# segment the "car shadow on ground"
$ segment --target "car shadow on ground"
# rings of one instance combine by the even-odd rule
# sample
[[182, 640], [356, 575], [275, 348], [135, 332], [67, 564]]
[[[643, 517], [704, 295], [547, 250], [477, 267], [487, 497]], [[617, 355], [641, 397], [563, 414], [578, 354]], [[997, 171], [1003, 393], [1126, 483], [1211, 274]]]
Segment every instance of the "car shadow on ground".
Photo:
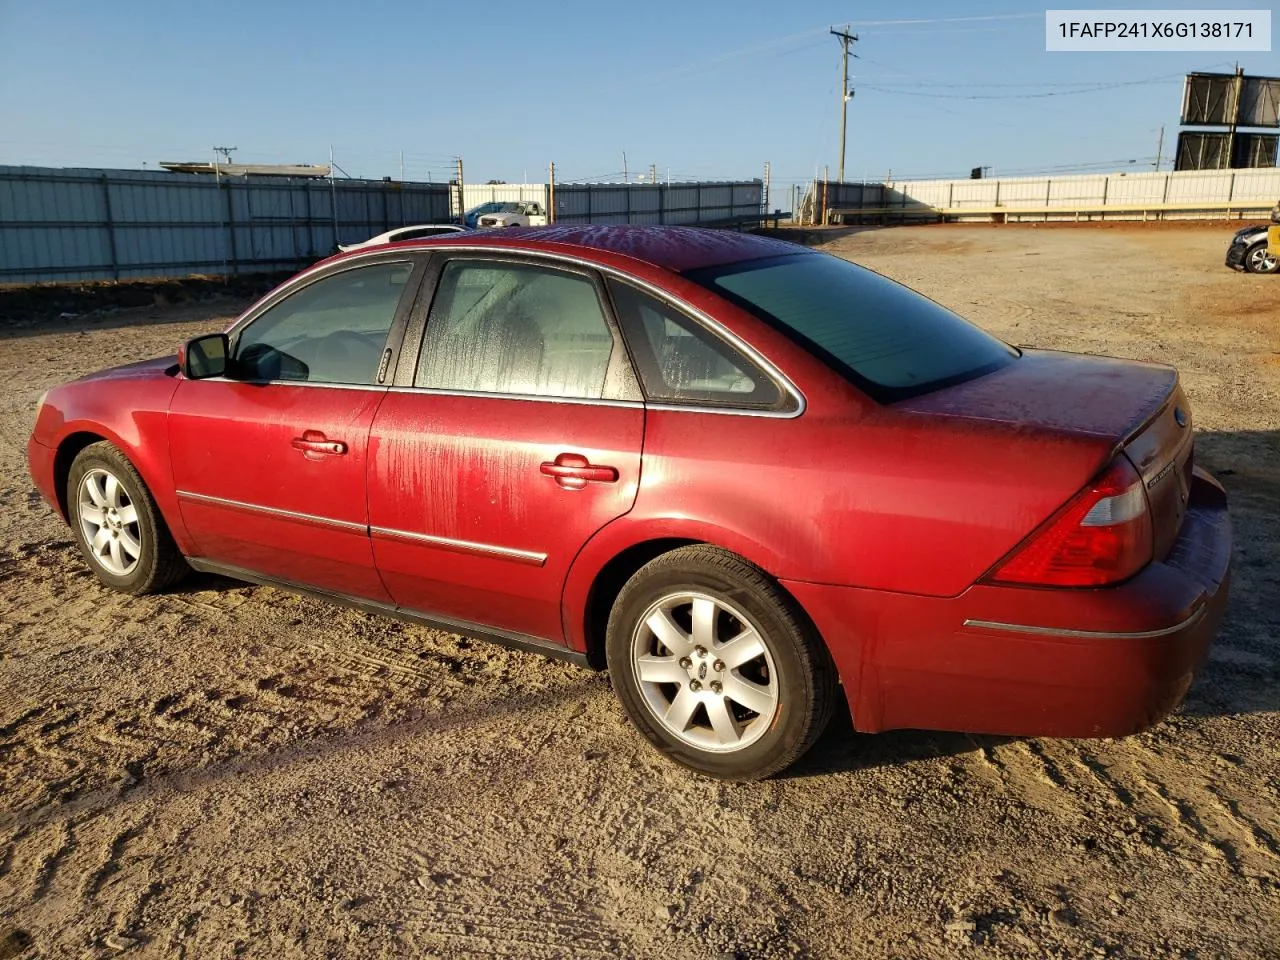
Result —
[[898, 730], [871, 735], [860, 734], [854, 729], [849, 709], [842, 692], [835, 707], [830, 724], [816, 745], [789, 769], [777, 775], [777, 779], [800, 779], [888, 766], [895, 767], [918, 761], [929, 761], [963, 754], [1008, 743], [1017, 738], [934, 731]]

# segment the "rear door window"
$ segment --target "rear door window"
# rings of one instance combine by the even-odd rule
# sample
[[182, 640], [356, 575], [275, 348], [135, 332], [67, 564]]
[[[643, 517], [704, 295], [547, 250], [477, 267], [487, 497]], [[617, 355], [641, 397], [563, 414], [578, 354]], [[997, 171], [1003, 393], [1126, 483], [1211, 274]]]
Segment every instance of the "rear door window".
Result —
[[603, 396], [615, 341], [605, 317], [595, 283], [584, 275], [540, 266], [480, 260], [455, 260], [445, 265], [430, 310], [414, 385], [428, 388], [548, 397], [598, 399]]

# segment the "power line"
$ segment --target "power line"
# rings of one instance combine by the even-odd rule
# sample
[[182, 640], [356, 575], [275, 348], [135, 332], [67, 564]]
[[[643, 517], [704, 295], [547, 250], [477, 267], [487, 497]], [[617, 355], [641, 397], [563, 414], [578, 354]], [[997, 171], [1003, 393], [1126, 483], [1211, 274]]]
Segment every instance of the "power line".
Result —
[[[1088, 161], [1050, 166], [1018, 167], [998, 171], [997, 177], [1024, 177], [1058, 173], [1085, 172], [1107, 169], [1112, 170], [1129, 166], [1141, 165], [1153, 159], [1151, 156], [1143, 157], [1124, 158], [1102, 161]], [[895, 182], [944, 179], [968, 179], [968, 171], [943, 171], [945, 172], [900, 174], [894, 178]]]
[[[918, 90], [900, 90], [878, 85], [864, 84], [863, 88], [897, 96], [922, 97], [933, 99], [978, 100], [1038, 99], [1060, 96], [1068, 96], [1134, 86], [1165, 82], [1175, 75], [1166, 77], [1098, 84], [1085, 88], [1034, 93], [1006, 94], [959, 94], [937, 93]], [[1176, 74], [1180, 78], [1185, 74]]]
[[[1036, 88], [1063, 88], [1072, 87], [1079, 88], [1099, 86], [1100, 81], [1087, 81], [1032, 83], [941, 83], [924, 80], [914, 81], [898, 81], [876, 80], [882, 86], [907, 87], [934, 87], [946, 89], [985, 88], [1013, 88], [1017, 89]], [[1149, 82], [1175, 77], [1183, 77], [1184, 73], [1157, 76], [1140, 81], [1115, 81], [1128, 83]]]
[[1027, 19], [1040, 19], [1044, 18], [1044, 13], [1011, 13], [1004, 14], [952, 17], [905, 19], [896, 19], [872, 21], [855, 21], [854, 24], [861, 27], [874, 26], [930, 24], [941, 23], [958, 23], [1000, 21]]

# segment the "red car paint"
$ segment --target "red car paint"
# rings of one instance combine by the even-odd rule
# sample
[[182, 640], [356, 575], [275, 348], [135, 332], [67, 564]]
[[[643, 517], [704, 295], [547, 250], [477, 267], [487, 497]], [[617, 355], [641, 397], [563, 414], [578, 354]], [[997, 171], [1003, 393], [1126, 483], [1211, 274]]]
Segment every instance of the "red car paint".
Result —
[[[458, 248], [526, 258], [555, 257], [646, 283], [715, 321], [777, 367], [804, 397], [803, 413], [791, 418], [729, 415], [692, 408], [437, 394], [383, 386], [336, 390], [182, 379], [171, 359], [137, 364], [62, 386], [46, 395], [28, 449], [33, 480], [65, 518], [63, 483], [74, 451], [96, 437], [111, 440], [136, 464], [183, 552], [272, 579], [411, 610], [596, 656], [616, 570], [673, 542], [706, 542], [733, 551], [774, 576], [803, 608], [834, 657], [858, 730], [915, 727], [1029, 735], [1118, 736], [1150, 725], [1178, 704], [1226, 608], [1231, 542], [1224, 493], [1208, 475], [1193, 469], [1186, 402], [1170, 367], [1033, 350], [993, 373], [898, 403], [878, 404], [780, 331], [679, 274], [683, 270], [801, 252], [791, 244], [722, 232], [637, 228], [552, 227], [416, 241], [344, 255], [316, 266], [311, 272], [391, 249], [441, 257]], [[990, 573], [1123, 451], [1144, 479], [1154, 528], [1153, 561], [1124, 583], [1086, 590], [993, 583]], [[344, 456], [326, 456], [325, 443], [343, 443]], [[599, 467], [604, 482], [574, 480]]]

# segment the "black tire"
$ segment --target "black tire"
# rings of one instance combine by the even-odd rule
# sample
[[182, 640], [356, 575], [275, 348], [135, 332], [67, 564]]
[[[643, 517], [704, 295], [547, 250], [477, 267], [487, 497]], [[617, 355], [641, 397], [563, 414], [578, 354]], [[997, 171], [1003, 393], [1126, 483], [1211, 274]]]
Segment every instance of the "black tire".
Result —
[[[626, 583], [613, 604], [607, 628], [606, 653], [612, 686], [627, 716], [654, 746], [674, 761], [714, 777], [737, 780], [762, 779], [785, 769], [811, 748], [826, 727], [838, 695], [836, 671], [825, 646], [796, 604], [763, 571], [730, 552], [704, 544], [672, 550], [645, 565]], [[678, 624], [693, 616], [692, 600], [686, 613], [680, 602], [686, 592], [711, 603], [711, 635], [717, 638], [709, 653], [697, 640], [699, 628], [690, 621], [688, 636], [677, 639], [696, 645], [677, 662], [675, 649], [659, 642], [645, 619], [659, 611]], [[705, 706], [697, 706], [680, 733], [657, 715], [664, 703], [671, 705], [696, 683], [698, 703], [722, 703], [731, 713], [734, 731], [742, 731], [742, 747], [720, 736]], [[749, 679], [774, 691], [772, 712], [756, 713], [739, 705], [729, 691], [750, 670], [756, 672]], [[739, 667], [727, 666], [714, 652], [749, 632], [757, 636], [765, 653]], [[641, 683], [636, 657], [645, 657], [666, 670], [687, 670], [689, 681]], [[705, 747], [686, 738], [695, 736], [720, 743]], [[710, 681], [707, 677], [724, 679], [722, 687]]]
[[[133, 595], [140, 595], [159, 591], [179, 580], [190, 569], [174, 541], [146, 485], [127, 457], [113, 444], [103, 441], [86, 446], [76, 457], [69, 472], [66, 491], [69, 520], [79, 548], [90, 569], [103, 584], [117, 591]], [[86, 530], [86, 522], [82, 515], [81, 486], [88, 474], [100, 477], [103, 471], [115, 478], [123, 492], [121, 500], [134, 508], [136, 519], [124, 527], [141, 547], [129, 568], [121, 573], [114, 572], [95, 554]]]
[[1252, 245], [1246, 250], [1242, 261], [1244, 268], [1247, 272], [1259, 274], [1272, 274], [1280, 270], [1280, 258], [1266, 254], [1266, 241], [1262, 240]]

